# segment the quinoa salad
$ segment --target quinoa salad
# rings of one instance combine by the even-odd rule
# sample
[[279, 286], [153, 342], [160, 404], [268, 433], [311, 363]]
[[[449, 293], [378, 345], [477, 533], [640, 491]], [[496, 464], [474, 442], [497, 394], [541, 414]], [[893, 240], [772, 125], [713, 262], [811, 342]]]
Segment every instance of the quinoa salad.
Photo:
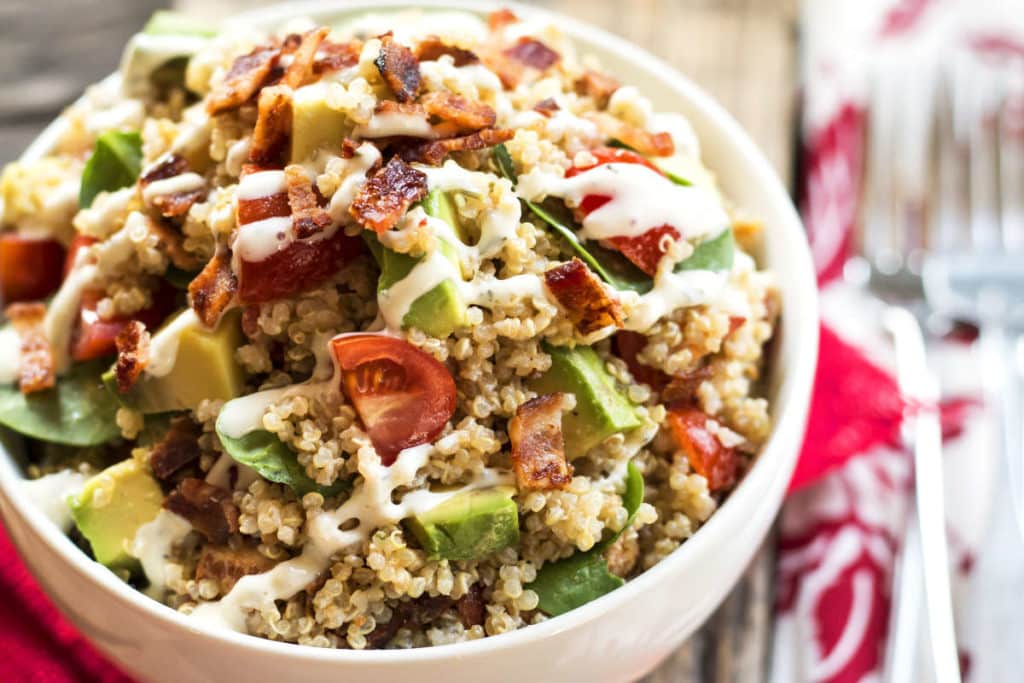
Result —
[[763, 226], [723, 196], [685, 117], [654, 110], [649, 99], [573, 46], [558, 28], [501, 10], [490, 14], [407, 12], [367, 15], [326, 26], [298, 17], [267, 32], [240, 25], [209, 26], [167, 11], [158, 13], [126, 46], [119, 73], [92, 87], [58, 119], [56, 142], [45, 155], [8, 164], [1, 177], [0, 288], [6, 313], [0, 332], [0, 425], [24, 436], [29, 496], [84, 552], [139, 590], [206, 625], [281, 641], [331, 648], [409, 648], [479, 639], [538, 623], [598, 598], [662, 561], [695, 533], [740, 481], [771, 432], [770, 406], [758, 389], [780, 305], [774, 277], [756, 265]]

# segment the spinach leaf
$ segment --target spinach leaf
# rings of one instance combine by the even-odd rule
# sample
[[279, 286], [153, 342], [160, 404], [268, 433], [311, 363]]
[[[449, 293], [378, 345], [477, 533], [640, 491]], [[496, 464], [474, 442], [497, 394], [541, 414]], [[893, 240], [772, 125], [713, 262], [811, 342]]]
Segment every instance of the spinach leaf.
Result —
[[349, 481], [340, 480], [328, 487], [319, 485], [307, 475], [305, 469], [298, 461], [295, 453], [273, 433], [265, 430], [257, 430], [250, 432], [239, 438], [232, 438], [225, 435], [217, 424], [217, 433], [225, 451], [236, 461], [251, 467], [267, 480], [289, 486], [300, 497], [311, 492], [320, 492], [325, 498], [336, 495], [348, 489]]
[[119, 403], [104, 387], [101, 376], [107, 365], [105, 360], [73, 365], [67, 374], [58, 379], [55, 388], [26, 395], [14, 385], [0, 385], [0, 424], [26, 436], [52, 443], [83, 447], [105, 444], [121, 435], [115, 419]]
[[83, 171], [78, 203], [82, 209], [89, 207], [100, 192], [116, 190], [133, 184], [141, 173], [142, 153], [142, 143], [140, 133], [111, 130], [101, 134], [97, 139], [94, 150]]
[[627, 467], [626, 489], [622, 496], [624, 506], [630, 514], [621, 530], [604, 539], [588, 551], [574, 554], [568, 558], [542, 566], [534, 581], [526, 587], [538, 593], [539, 600], [538, 608], [548, 615], [557, 616], [589, 602], [623, 585], [624, 580], [610, 572], [603, 554], [633, 522], [644, 497], [644, 477], [631, 461]]
[[[681, 176], [665, 168], [655, 159], [652, 161], [658, 168], [661, 173], [666, 176], [669, 180], [678, 185], [688, 187], [692, 186], [692, 182]], [[627, 150], [638, 153], [635, 149], [628, 145], [617, 139], [612, 139], [608, 144], [608, 146]]]
[[727, 228], [714, 238], [704, 241], [697, 245], [693, 253], [686, 259], [676, 265], [675, 272], [690, 270], [730, 271], [733, 265], [735, 250], [735, 244], [732, 229]]
[[[572, 219], [563, 205], [549, 200], [541, 204], [523, 199], [522, 202], [528, 209], [568, 242], [579, 257], [606, 282], [620, 290], [631, 290], [644, 293], [651, 289], [651, 281], [648, 277], [620, 254], [594, 244], [581, 242], [571, 227]], [[512, 160], [504, 144], [499, 144], [494, 149], [494, 154], [498, 168], [503, 176], [515, 184], [517, 180]]]

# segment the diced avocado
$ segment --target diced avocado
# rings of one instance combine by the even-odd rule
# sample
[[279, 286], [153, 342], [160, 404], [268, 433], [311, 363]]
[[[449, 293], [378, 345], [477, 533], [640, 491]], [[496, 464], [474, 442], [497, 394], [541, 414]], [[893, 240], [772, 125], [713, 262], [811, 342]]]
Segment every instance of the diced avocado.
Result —
[[407, 520], [407, 525], [431, 559], [465, 560], [480, 559], [504, 548], [518, 544], [519, 540], [518, 510], [512, 498], [515, 488], [507, 486], [500, 486], [490, 489], [475, 490], [458, 494], [432, 509]]
[[139, 461], [129, 459], [112, 466], [88, 480], [79, 494], [70, 496], [67, 502], [76, 526], [90, 543], [97, 561], [111, 569], [132, 569], [137, 561], [127, 552], [140, 526], [153, 520], [162, 508], [163, 494], [157, 482]]
[[156, 90], [185, 86], [185, 72], [189, 59], [204, 46], [211, 37], [218, 33], [215, 28], [186, 16], [167, 11], [159, 11], [154, 14], [141, 32], [132, 37], [123, 52], [120, 69], [124, 92], [131, 97], [143, 97]]
[[426, 214], [444, 221], [451, 226], [457, 237], [461, 242], [469, 244], [469, 237], [466, 233], [465, 227], [459, 219], [451, 195], [447, 192], [435, 189], [428, 192], [427, 196], [422, 201], [422, 206]]
[[560, 392], [573, 393], [576, 399], [576, 408], [563, 415], [562, 428], [568, 457], [573, 458], [581, 456], [613, 434], [633, 429], [640, 426], [641, 422], [632, 403], [616, 387], [614, 380], [605, 369], [601, 360], [592, 348], [585, 346], [567, 347], [553, 346], [545, 343], [544, 349], [552, 358], [551, 368], [542, 376], [530, 382], [530, 388], [542, 394]]
[[174, 365], [167, 374], [156, 376], [145, 373], [127, 395], [119, 394], [137, 409], [147, 414], [183, 410], [193, 410], [205, 399], [227, 401], [239, 395], [243, 387], [242, 371], [235, 359], [235, 351], [243, 342], [237, 313], [226, 314], [215, 330], [208, 330], [187, 312], [178, 315], [189, 315], [188, 319], [173, 319], [155, 333], [150, 349], [170, 348], [174, 344], [164, 347], [162, 335], [177, 335], [178, 339]]
[[[443, 338], [450, 336], [454, 330], [466, 324], [467, 307], [454, 280], [447, 279], [416, 299], [410, 306], [402, 320], [402, 328], [415, 327], [434, 337]], [[366, 238], [382, 272], [378, 284], [378, 292], [385, 291], [408, 276], [421, 259], [398, 253], [384, 247], [373, 237], [368, 234]], [[451, 199], [437, 190], [429, 193], [423, 204], [426, 214], [442, 219], [452, 226], [458, 236], [459, 232]], [[461, 268], [458, 253], [448, 241], [439, 237], [437, 244], [442, 255], [452, 263], [458, 273]]]
[[295, 90], [292, 105], [292, 133], [290, 158], [293, 163], [302, 163], [312, 157], [317, 150], [323, 148], [338, 149], [352, 125], [344, 113], [328, 106], [326, 85], [315, 84]]

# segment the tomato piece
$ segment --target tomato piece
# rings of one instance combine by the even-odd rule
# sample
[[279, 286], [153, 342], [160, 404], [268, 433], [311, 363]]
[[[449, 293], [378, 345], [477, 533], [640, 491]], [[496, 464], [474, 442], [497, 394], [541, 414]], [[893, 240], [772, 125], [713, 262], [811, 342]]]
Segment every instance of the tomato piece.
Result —
[[430, 442], [438, 436], [455, 411], [456, 389], [454, 380], [446, 367], [432, 356], [401, 339], [377, 334], [353, 334], [337, 337], [331, 341], [331, 349], [342, 375], [342, 389], [353, 405], [384, 464], [391, 465], [403, 449]]
[[667, 417], [672, 435], [678, 447], [684, 451], [692, 468], [707, 479], [710, 491], [717, 491], [730, 487], [736, 482], [740, 461], [739, 452], [734, 448], [726, 448], [707, 427], [708, 415], [693, 406], [687, 405], [675, 405], [669, 407]]
[[73, 266], [80, 250], [88, 247], [99, 241], [95, 238], [90, 236], [80, 234], [76, 234], [71, 243], [68, 249], [66, 258], [64, 264], [63, 273], [63, 277], [66, 278]]
[[[677, 229], [668, 225], [662, 225], [651, 229], [641, 235], [633, 237], [616, 237], [608, 240], [611, 246], [618, 250], [631, 262], [651, 277], [656, 275], [658, 263], [665, 252], [661, 249], [661, 241], [666, 235], [677, 241], [681, 236]], [[644, 157], [631, 150], [607, 147], [601, 147], [590, 151], [597, 162], [580, 166], [574, 166], [567, 170], [565, 177], [572, 177], [598, 166], [610, 163], [628, 163], [642, 165], [659, 174], [664, 175], [657, 166]], [[578, 208], [585, 216], [607, 203], [611, 198], [605, 195], [588, 195], [583, 197]]]
[[4, 305], [21, 301], [30, 301], [43, 299], [57, 290], [61, 282], [61, 275], [65, 251], [60, 242], [52, 239], [36, 239], [11, 233], [0, 235], [0, 296]]
[[660, 391], [669, 383], [670, 379], [668, 375], [655, 368], [640, 362], [636, 356], [645, 348], [648, 342], [645, 336], [636, 332], [623, 330], [616, 333], [613, 339], [615, 352], [624, 361], [636, 381], [648, 385], [653, 389]]
[[107, 320], [101, 319], [97, 311], [97, 306], [104, 293], [94, 290], [88, 290], [82, 293], [78, 324], [71, 341], [71, 356], [74, 361], [81, 362], [112, 355], [116, 353], [115, 337], [133, 320], [138, 320], [144, 323], [149, 330], [155, 330], [173, 309], [175, 301], [175, 293], [172, 287], [165, 285], [153, 294], [153, 305], [131, 316], [117, 316]]
[[295, 240], [283, 249], [260, 261], [241, 261], [239, 276], [239, 298], [242, 303], [259, 303], [291, 296], [316, 286], [333, 276], [342, 267], [364, 251], [365, 245], [359, 237], [345, 235], [339, 228], [333, 236], [320, 241]]

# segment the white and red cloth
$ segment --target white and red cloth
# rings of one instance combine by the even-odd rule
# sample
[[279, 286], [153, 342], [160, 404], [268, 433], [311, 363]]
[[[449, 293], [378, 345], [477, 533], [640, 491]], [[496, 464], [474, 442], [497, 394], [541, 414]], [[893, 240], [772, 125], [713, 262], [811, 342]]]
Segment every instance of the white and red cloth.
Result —
[[[822, 327], [820, 361], [807, 437], [780, 523], [776, 616], [771, 673], [772, 683], [855, 683], [881, 680], [888, 627], [893, 569], [912, 499], [912, 459], [899, 445], [901, 405], [892, 370], [891, 346], [880, 328], [880, 304], [859, 288], [841, 281], [843, 267], [851, 253], [860, 192], [868, 62], [880, 52], [959, 48], [1024, 55], [1019, 29], [1024, 25], [1024, 2], [1016, 0], [962, 2], [954, 0], [808, 0], [803, 10], [804, 170], [801, 205], [821, 283]], [[1024, 546], [992, 493], [1002, 465], [982, 403], [978, 365], [969, 339], [954, 335], [929, 345], [930, 363], [942, 380], [945, 488], [955, 614], [962, 669], [967, 682], [1024, 681]], [[1005, 551], [992, 552], [991, 534], [1003, 534]]]

